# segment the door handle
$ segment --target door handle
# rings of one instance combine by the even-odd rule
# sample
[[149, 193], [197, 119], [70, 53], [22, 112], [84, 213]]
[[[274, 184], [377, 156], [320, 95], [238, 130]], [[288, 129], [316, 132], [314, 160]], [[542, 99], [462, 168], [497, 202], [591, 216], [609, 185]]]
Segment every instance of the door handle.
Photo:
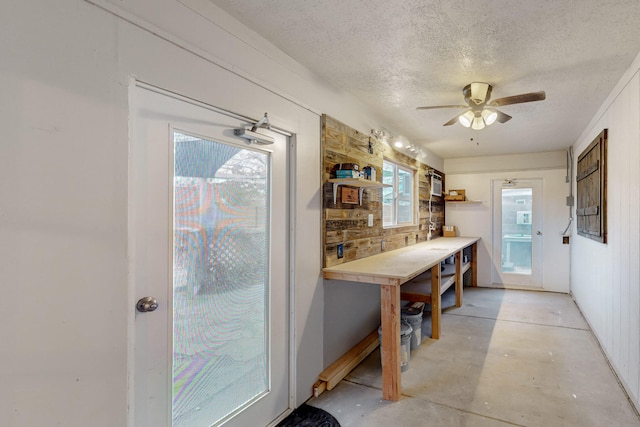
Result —
[[138, 301], [135, 308], [140, 312], [150, 312], [155, 311], [158, 307], [158, 303], [157, 301], [154, 297], [149, 296], [142, 298]]

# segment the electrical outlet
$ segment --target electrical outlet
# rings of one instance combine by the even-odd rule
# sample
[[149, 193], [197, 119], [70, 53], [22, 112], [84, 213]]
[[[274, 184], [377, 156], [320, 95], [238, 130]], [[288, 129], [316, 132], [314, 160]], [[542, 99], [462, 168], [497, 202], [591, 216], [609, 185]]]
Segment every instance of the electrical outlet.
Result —
[[385, 240], [383, 240], [385, 239], [381, 240], [381, 250], [384, 251], [385, 249]]
[[374, 222], [374, 218], [373, 214], [368, 214], [368, 226], [371, 227], [373, 226]]

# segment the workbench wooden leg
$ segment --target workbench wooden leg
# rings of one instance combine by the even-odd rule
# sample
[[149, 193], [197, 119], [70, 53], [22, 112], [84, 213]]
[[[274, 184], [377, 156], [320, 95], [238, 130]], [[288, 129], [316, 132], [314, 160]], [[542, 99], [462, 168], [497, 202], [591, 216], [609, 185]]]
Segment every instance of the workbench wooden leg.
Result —
[[455, 295], [456, 299], [455, 304], [456, 307], [461, 307], [463, 302], [463, 288], [462, 265], [462, 251], [458, 251], [455, 255]]
[[382, 385], [383, 399], [387, 400], [396, 401], [400, 400], [401, 390], [401, 372], [400, 349], [400, 320], [401, 314], [400, 285], [381, 285], [381, 312], [382, 334], [381, 350], [382, 370]]
[[440, 337], [441, 302], [441, 266], [439, 262], [437, 265], [431, 268], [431, 283], [432, 287], [431, 296], [431, 306], [432, 328], [432, 339], [439, 339]]
[[477, 287], [477, 264], [478, 266], [477, 259], [477, 242], [476, 242], [472, 244], [471, 265], [472, 274], [471, 283], [473, 287]]

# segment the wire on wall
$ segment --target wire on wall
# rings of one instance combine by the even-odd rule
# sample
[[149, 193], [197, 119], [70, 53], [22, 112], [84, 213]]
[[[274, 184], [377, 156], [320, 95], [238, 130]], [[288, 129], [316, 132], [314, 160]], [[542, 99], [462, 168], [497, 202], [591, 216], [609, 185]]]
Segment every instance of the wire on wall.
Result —
[[[431, 232], [436, 228], [434, 223], [432, 219], [432, 204], [433, 192], [431, 186], [433, 185], [433, 181], [429, 179], [429, 186], [430, 184], [429, 192], [429, 196], [428, 209], [429, 213], [428, 224], [428, 233], [427, 237], [429, 241], [431, 238]], [[436, 171], [432, 169], [428, 169], [426, 175], [427, 177], [431, 177]]]

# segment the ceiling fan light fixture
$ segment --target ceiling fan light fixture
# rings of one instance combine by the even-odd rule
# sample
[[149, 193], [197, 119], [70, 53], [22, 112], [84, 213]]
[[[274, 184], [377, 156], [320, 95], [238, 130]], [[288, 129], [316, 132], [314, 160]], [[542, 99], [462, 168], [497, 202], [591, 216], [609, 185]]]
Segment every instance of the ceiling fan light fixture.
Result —
[[483, 104], [487, 100], [489, 92], [489, 84], [481, 82], [474, 82], [470, 84], [471, 100], [478, 105]]
[[470, 127], [474, 119], [474, 115], [473, 111], [470, 110], [459, 116], [458, 121], [465, 127]]
[[476, 130], [481, 130], [497, 121], [501, 123], [507, 123], [512, 117], [494, 108], [497, 107], [539, 101], [546, 99], [546, 95], [544, 91], [526, 93], [499, 98], [490, 101], [492, 92], [492, 85], [481, 82], [472, 82], [463, 87], [463, 93], [466, 105], [445, 105], [417, 107], [417, 109], [428, 110], [442, 108], [469, 108], [463, 113], [457, 114], [448, 121], [443, 124], [443, 126], [450, 126], [458, 122], [463, 126], [468, 128], [470, 127]]
[[481, 117], [475, 116], [471, 125], [471, 128], [475, 130], [482, 130], [484, 127], [485, 129], [485, 123], [482, 117], [480, 116]]
[[496, 120], [498, 116], [497, 112], [493, 110], [489, 109], [484, 109], [481, 114], [483, 119], [484, 119], [485, 124], [488, 126], [494, 123]]

